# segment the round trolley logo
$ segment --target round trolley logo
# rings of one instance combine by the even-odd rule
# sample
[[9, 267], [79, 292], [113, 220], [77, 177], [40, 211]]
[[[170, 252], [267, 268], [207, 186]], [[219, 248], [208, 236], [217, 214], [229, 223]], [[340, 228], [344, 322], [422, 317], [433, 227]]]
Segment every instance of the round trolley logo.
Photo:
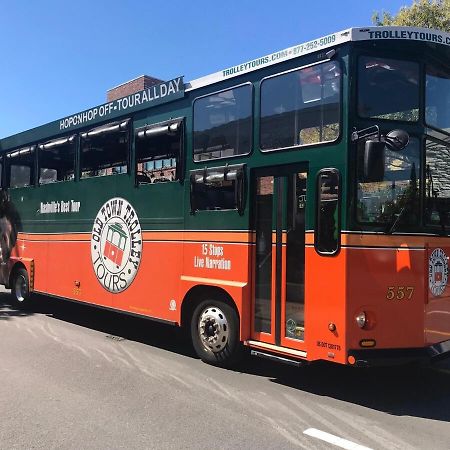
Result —
[[443, 250], [437, 247], [431, 254], [429, 260], [429, 288], [433, 296], [438, 296], [442, 295], [446, 287], [448, 279], [448, 260], [447, 256]]
[[101, 207], [94, 221], [91, 238], [91, 257], [95, 275], [104, 288], [113, 293], [119, 293], [128, 288], [136, 276], [142, 256], [142, 235], [137, 213], [129, 202], [122, 198], [112, 198]]

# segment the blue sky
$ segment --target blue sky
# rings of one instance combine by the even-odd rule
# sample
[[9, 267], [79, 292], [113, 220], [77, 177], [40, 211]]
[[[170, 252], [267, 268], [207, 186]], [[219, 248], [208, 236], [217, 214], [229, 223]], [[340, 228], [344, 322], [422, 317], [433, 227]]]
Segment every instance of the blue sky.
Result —
[[412, 0], [324, 0], [318, 1], [284, 0], [270, 1], [254, 0], [200, 1], [88, 0], [65, 1], [59, 0], [0, 0], [0, 53], [2, 63], [0, 73], [0, 138], [61, 118], [105, 102], [107, 89], [143, 74], [167, 80], [183, 74], [188, 81], [233, 65], [324, 35], [347, 28], [370, 25], [372, 12], [384, 10], [396, 13], [401, 6], [411, 4]]

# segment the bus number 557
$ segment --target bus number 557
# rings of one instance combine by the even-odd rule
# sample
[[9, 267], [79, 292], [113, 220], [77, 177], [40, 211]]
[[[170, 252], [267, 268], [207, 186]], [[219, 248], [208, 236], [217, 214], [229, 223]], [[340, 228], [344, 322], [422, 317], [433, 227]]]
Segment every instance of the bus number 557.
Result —
[[413, 296], [414, 292], [414, 287], [412, 286], [389, 286], [387, 289], [386, 299], [389, 300], [411, 300]]

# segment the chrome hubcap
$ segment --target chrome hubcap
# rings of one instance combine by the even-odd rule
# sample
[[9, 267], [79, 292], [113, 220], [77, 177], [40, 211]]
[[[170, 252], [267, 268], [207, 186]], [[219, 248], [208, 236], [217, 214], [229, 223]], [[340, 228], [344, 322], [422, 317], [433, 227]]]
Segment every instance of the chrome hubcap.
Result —
[[16, 278], [14, 289], [15, 294], [16, 298], [19, 302], [23, 302], [25, 300], [27, 293], [27, 282], [24, 276], [22, 275], [21, 275]]
[[225, 348], [228, 341], [229, 331], [229, 326], [225, 315], [218, 307], [208, 307], [200, 314], [198, 325], [198, 330], [201, 341], [205, 348], [213, 352], [218, 352]]

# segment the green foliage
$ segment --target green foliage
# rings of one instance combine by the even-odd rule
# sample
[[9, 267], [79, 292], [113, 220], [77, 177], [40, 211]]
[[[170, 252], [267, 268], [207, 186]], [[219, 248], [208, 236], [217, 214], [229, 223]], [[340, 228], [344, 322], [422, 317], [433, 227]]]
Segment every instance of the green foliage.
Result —
[[390, 13], [385, 11], [381, 13], [377, 11], [372, 15], [372, 22], [378, 26], [408, 26], [430, 28], [450, 32], [450, 0], [414, 0], [412, 6], [403, 6], [395, 16]]

